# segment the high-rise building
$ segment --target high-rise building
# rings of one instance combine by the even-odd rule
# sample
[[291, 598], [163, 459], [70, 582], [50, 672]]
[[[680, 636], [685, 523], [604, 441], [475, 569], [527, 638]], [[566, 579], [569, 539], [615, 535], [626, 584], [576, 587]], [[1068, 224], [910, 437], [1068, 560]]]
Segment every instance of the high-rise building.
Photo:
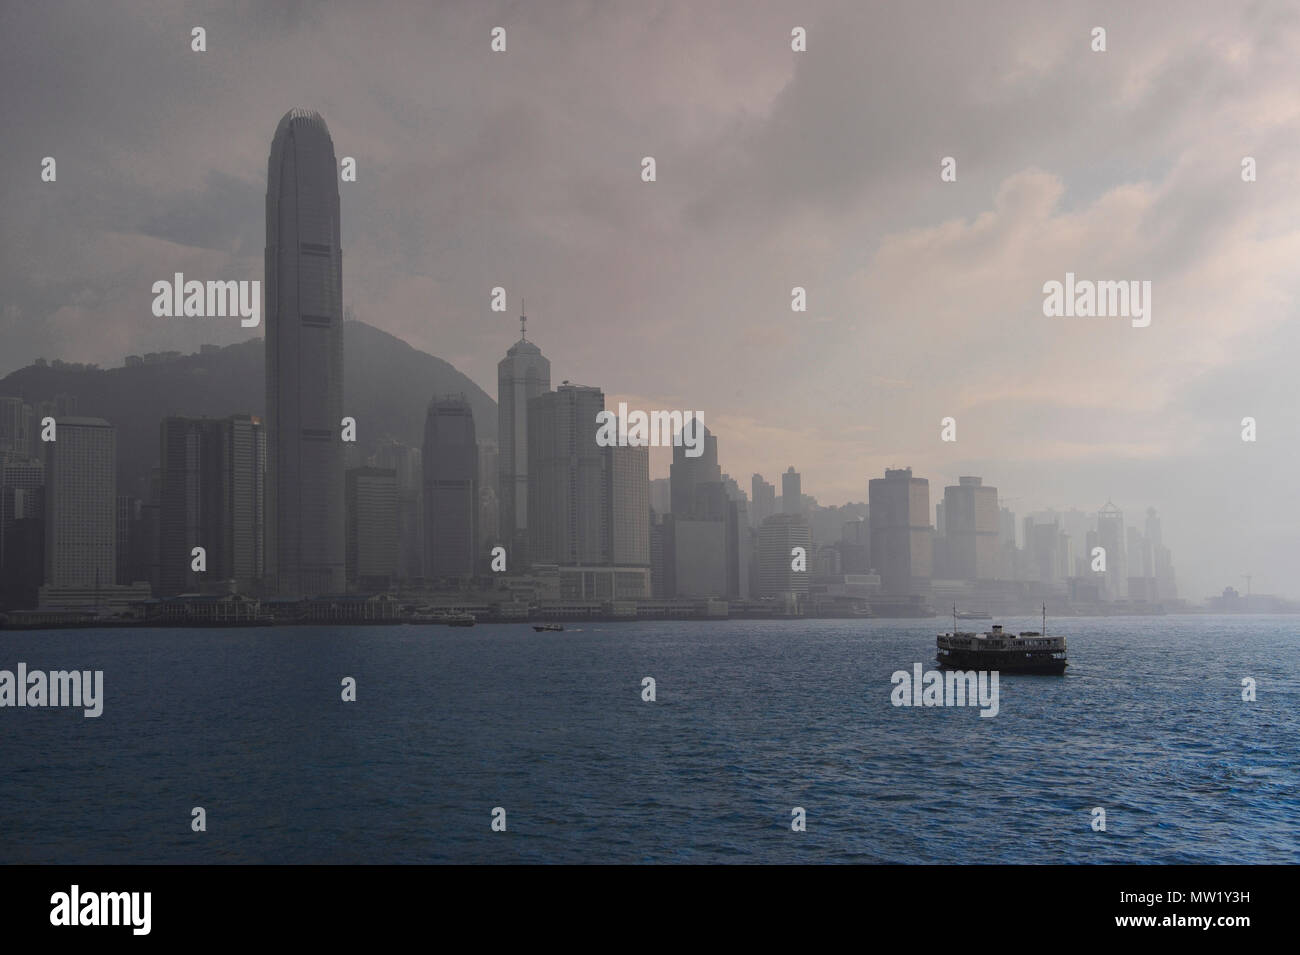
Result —
[[500, 456], [497, 442], [490, 439], [479, 439], [478, 496], [478, 552], [482, 561], [484, 555], [490, 555], [492, 548], [502, 543], [500, 528]]
[[478, 442], [479, 480], [480, 492], [484, 489], [491, 489], [495, 498], [499, 499], [500, 473], [500, 454], [498, 442], [492, 439], [480, 438]]
[[265, 326], [268, 475], [266, 501], [266, 574], [270, 589], [281, 594], [318, 594], [343, 592], [345, 584], [344, 449], [340, 434], [343, 411], [343, 312], [338, 166], [330, 133], [320, 114], [295, 108], [284, 115], [275, 132], [268, 162], [265, 268]]
[[842, 524], [840, 542], [841, 566], [843, 574], [860, 575], [869, 573], [871, 568], [869, 524], [866, 519], [860, 518]]
[[671, 480], [667, 478], [657, 478], [650, 481], [650, 498], [651, 506], [659, 518], [671, 512]]
[[596, 443], [597, 414], [604, 410], [604, 394], [599, 388], [573, 385], [566, 382], [556, 391], [543, 393], [528, 402], [527, 438], [528, 442], [528, 550], [530, 562], [566, 565], [607, 565], [610, 552], [607, 493], [609, 488], [605, 472], [609, 462], [605, 450]]
[[221, 427], [224, 519], [221, 560], [228, 579], [234, 580], [242, 593], [250, 591], [262, 585], [266, 569], [266, 502], [267, 434], [265, 424], [261, 418], [247, 414], [237, 414], [223, 420]]
[[[37, 517], [20, 517], [12, 521], [5, 536], [3, 557], [5, 568], [0, 575], [0, 603], [9, 608], [18, 609], [37, 607], [45, 572], [44, 549], [44, 520]], [[26, 493], [18, 490], [17, 495], [21, 498]]]
[[[709, 507], [700, 500], [700, 494], [712, 495], [715, 500], [722, 482], [722, 473], [719, 465], [717, 439], [706, 426], [700, 455], [693, 457], [686, 454], [685, 442], [673, 446], [673, 458], [670, 469], [671, 512], [675, 520], [700, 519], [701, 512]], [[692, 427], [702, 427], [698, 420]]]
[[423, 469], [421, 449], [406, 445], [387, 435], [382, 438], [369, 460], [369, 466], [394, 470], [397, 480], [397, 522], [399, 542], [398, 577], [406, 579], [421, 578], [424, 573]]
[[1046, 589], [1061, 585], [1071, 575], [1069, 538], [1061, 528], [1058, 519], [1054, 517], [1050, 523], [1043, 523], [1031, 515], [1024, 519], [1025, 555], [1028, 578], [1042, 584]]
[[529, 473], [529, 407], [532, 400], [550, 391], [550, 364], [536, 345], [526, 339], [526, 315], [521, 315], [521, 337], [498, 364], [499, 521], [501, 536], [508, 541], [509, 566], [519, 568], [527, 566], [530, 521], [529, 504], [531, 495]]
[[116, 577], [116, 428], [101, 418], [70, 417], [56, 420], [56, 439], [46, 443], [45, 541], [45, 586], [55, 588], [113, 588]]
[[1177, 597], [1177, 587], [1171, 552], [1164, 544], [1161, 521], [1154, 508], [1148, 507], [1146, 514], [1146, 536], [1152, 555], [1152, 574], [1155, 579], [1156, 592], [1159, 599], [1171, 600]]
[[1098, 545], [1105, 550], [1105, 568], [1102, 595], [1104, 600], [1113, 601], [1127, 597], [1127, 573], [1126, 548], [1127, 544], [1122, 511], [1109, 500], [1098, 512], [1096, 537]]
[[607, 457], [606, 474], [608, 489], [606, 494], [610, 545], [609, 561], [616, 566], [650, 567], [649, 451], [647, 447], [626, 447], [612, 446], [604, 449]]
[[[238, 591], [249, 592], [257, 587], [265, 571], [265, 505], [266, 435], [261, 419], [245, 414], [222, 418], [166, 417], [160, 426], [159, 589], [165, 595], [199, 591], [202, 581], [234, 581]], [[205, 571], [193, 571], [193, 548], [204, 548]]]
[[805, 594], [809, 593], [810, 577], [808, 570], [795, 570], [794, 548], [802, 547], [807, 568], [812, 544], [810, 531], [805, 517], [800, 514], [781, 513], [765, 519], [759, 530], [758, 555], [760, 596], [772, 597], [787, 594]]
[[34, 455], [31, 431], [33, 420], [32, 408], [19, 397], [0, 396], [0, 463], [8, 457], [24, 459]]
[[365, 592], [387, 590], [398, 573], [399, 544], [397, 526], [397, 506], [398, 488], [396, 471], [389, 468], [362, 467], [348, 470], [345, 477], [346, 518], [345, 557], [348, 580], [355, 589]]
[[754, 473], [751, 480], [751, 496], [752, 500], [749, 516], [755, 527], [759, 526], [768, 517], [772, 516], [776, 511], [776, 503], [775, 486], [764, 479], [761, 474]]
[[723, 520], [710, 520], [678, 519], [676, 515], [670, 515], [666, 523], [669, 535], [666, 545], [668, 579], [666, 584], [669, 597], [709, 597], [720, 598], [727, 595], [729, 585], [727, 523]]
[[664, 521], [664, 587], [666, 595], [672, 597], [711, 597], [739, 599], [749, 595], [748, 506], [738, 486], [720, 470], [717, 438], [705, 427], [702, 455], [687, 457], [684, 446], [675, 446], [670, 471], [672, 511]]
[[[999, 578], [1006, 580], [1019, 580], [1021, 559], [1021, 555], [1017, 545], [1017, 529], [1015, 513], [1009, 508], [1001, 505], [999, 512]], [[1067, 563], [1064, 576], [1069, 577], [1071, 571]]]
[[44, 516], [44, 500], [45, 466], [40, 460], [24, 458], [15, 454], [9, 461], [0, 457], [0, 571], [7, 571], [7, 561], [5, 541], [15, 522], [24, 519], [42, 520]]
[[734, 600], [746, 599], [751, 595], [749, 566], [751, 559], [751, 529], [748, 516], [748, 503], [745, 499], [732, 497], [728, 502], [726, 524], [726, 558], [727, 578], [726, 595]]
[[428, 406], [425, 423], [423, 457], [424, 477], [425, 559], [426, 576], [433, 578], [465, 578], [473, 576], [480, 556], [477, 530], [479, 506], [479, 452], [471, 407], [464, 395], [435, 398]]
[[664, 517], [656, 510], [652, 509], [649, 541], [650, 545], [651, 589], [651, 596], [658, 599], [667, 596], [665, 559], [666, 553], [666, 523]]
[[932, 530], [929, 520], [930, 509], [927, 479], [914, 478], [910, 468], [886, 469], [884, 478], [872, 479], [869, 483], [869, 516], [872, 566], [881, 578], [882, 593], [894, 595], [924, 594], [928, 591], [932, 568]]
[[801, 475], [796, 470], [791, 465], [782, 476], [782, 514], [798, 514], [803, 512], [803, 503], [801, 487]]
[[999, 565], [999, 507], [996, 487], [982, 485], [982, 477], [959, 477], [959, 485], [945, 487], [943, 510], [946, 530], [948, 566], [946, 577], [961, 580], [997, 580]]
[[143, 501], [131, 495], [117, 495], [116, 517], [117, 527], [115, 584], [123, 585], [131, 583], [131, 559], [134, 533], [138, 527]]

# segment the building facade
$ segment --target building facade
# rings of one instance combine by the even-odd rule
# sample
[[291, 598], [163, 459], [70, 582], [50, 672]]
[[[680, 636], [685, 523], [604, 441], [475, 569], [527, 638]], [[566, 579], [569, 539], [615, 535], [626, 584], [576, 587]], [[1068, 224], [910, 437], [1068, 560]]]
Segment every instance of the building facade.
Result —
[[426, 414], [424, 437], [423, 507], [425, 522], [425, 575], [430, 578], [465, 578], [473, 575], [481, 555], [478, 549], [479, 483], [479, 453], [472, 410], [464, 396], [445, 396], [431, 401]]
[[498, 364], [498, 511], [500, 534], [508, 543], [508, 550], [513, 552], [512, 565], [521, 568], [527, 565], [528, 553], [530, 488], [529, 483], [530, 448], [529, 427], [529, 407], [532, 400], [550, 391], [550, 364], [535, 344], [527, 340], [525, 332], [526, 317], [521, 315], [521, 337]]
[[886, 469], [884, 478], [872, 479], [869, 483], [869, 515], [872, 567], [881, 577], [882, 593], [900, 595], [922, 594], [928, 591], [932, 570], [932, 530], [929, 520], [928, 480], [913, 477], [910, 468]]
[[266, 567], [269, 590], [288, 596], [343, 592], [345, 585], [344, 451], [341, 432], [343, 412], [343, 310], [338, 167], [330, 133], [320, 114], [295, 108], [284, 115], [276, 129], [268, 162], [265, 267], [266, 420], [268, 453]]
[[112, 588], [116, 581], [116, 428], [101, 418], [71, 417], [56, 420], [55, 440], [46, 443], [45, 546], [45, 585], [54, 588]]

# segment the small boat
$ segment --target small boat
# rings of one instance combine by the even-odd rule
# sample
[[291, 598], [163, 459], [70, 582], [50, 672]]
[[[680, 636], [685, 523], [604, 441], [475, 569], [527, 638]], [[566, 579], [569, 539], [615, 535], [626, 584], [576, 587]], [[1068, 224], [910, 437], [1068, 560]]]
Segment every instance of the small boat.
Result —
[[936, 661], [941, 669], [969, 671], [997, 671], [1008, 674], [1063, 675], [1068, 665], [1066, 641], [1064, 637], [1046, 635], [1045, 605], [1043, 615], [1043, 631], [1027, 631], [1017, 634], [1004, 632], [1002, 625], [993, 625], [990, 631], [985, 633], [959, 632], [955, 626], [956, 616], [954, 612], [954, 631], [937, 636]]
[[564, 631], [565, 627], [561, 624], [534, 624], [533, 627], [534, 631], [539, 632], [557, 632]]
[[446, 625], [454, 627], [471, 627], [475, 625], [476, 619], [474, 614], [464, 613], [462, 614], [449, 614], [444, 619]]

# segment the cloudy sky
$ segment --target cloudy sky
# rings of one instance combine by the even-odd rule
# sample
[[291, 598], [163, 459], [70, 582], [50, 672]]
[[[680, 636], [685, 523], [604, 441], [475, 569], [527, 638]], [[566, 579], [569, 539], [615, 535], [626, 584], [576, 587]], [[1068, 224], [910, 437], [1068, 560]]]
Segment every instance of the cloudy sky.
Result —
[[[1046, 506], [1094, 511], [1110, 498], [1135, 520], [1149, 504], [1159, 508], [1186, 596], [1200, 598], [1253, 573], [1255, 591], [1300, 594], [1296, 372], [1300, 271], [1300, 8], [1287, 3], [1045, 3], [435, 2], [414, 3], [9, 3], [0, 8], [0, 107], [6, 174], [0, 181], [0, 375], [42, 356], [117, 365], [125, 354], [237, 341], [249, 334], [236, 320], [158, 320], [150, 312], [152, 282], [172, 276], [261, 279], [267, 153], [278, 118], [293, 105], [321, 111], [340, 155], [357, 158], [358, 182], [341, 184], [345, 299], [358, 317], [449, 361], [495, 395], [496, 363], [515, 337], [521, 295], [554, 377], [603, 387], [611, 404], [700, 410], [719, 439], [723, 467], [746, 487], [754, 470], [773, 480], [791, 463], [822, 504], [865, 499], [868, 478], [902, 465], [931, 480], [932, 502], [959, 474], [982, 474], [1019, 513]], [[1153, 282], [1152, 321], [1044, 317], [1042, 285], [1070, 271], [1083, 278]], [[57, 158], [58, 182], [40, 182], [41, 157]], [[490, 289], [508, 289], [509, 312], [490, 311]], [[641, 182], [641, 157], [656, 157], [658, 182]], [[794, 285], [808, 289], [808, 312], [790, 310]], [[1242, 417], [1258, 419], [1258, 442], [1241, 441]], [[207, 29], [207, 52], [190, 51], [193, 26]], [[956, 158], [957, 182], [940, 181], [942, 157]], [[494, 26], [507, 29], [507, 52], [489, 50]], [[939, 440], [944, 416], [957, 419], [957, 442]], [[808, 52], [791, 52], [793, 27], [806, 28]], [[1242, 182], [1244, 156], [1255, 157], [1258, 181]], [[1095, 26], [1106, 28], [1106, 53], [1091, 51]]]

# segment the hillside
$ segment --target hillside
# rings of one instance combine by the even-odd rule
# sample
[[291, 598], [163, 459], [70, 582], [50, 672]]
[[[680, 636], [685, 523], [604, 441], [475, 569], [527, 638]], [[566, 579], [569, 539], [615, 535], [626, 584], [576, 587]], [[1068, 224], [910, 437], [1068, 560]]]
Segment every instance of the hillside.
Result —
[[[118, 427], [118, 492], [147, 496], [149, 470], [158, 465], [160, 420], [168, 415], [223, 416], [241, 412], [263, 415], [265, 403], [264, 344], [260, 336], [234, 345], [160, 363], [105, 369], [29, 365], [0, 379], [0, 395], [18, 396], [30, 403], [52, 399], [58, 394], [76, 395], [79, 414], [104, 417]], [[344, 328], [345, 413], [358, 418], [358, 447], [367, 455], [385, 432], [405, 443], [420, 446], [426, 405], [434, 395], [463, 392], [471, 405], [478, 439], [495, 439], [497, 430], [496, 403], [486, 392], [444, 360], [416, 350], [399, 339], [360, 321], [348, 321]]]

